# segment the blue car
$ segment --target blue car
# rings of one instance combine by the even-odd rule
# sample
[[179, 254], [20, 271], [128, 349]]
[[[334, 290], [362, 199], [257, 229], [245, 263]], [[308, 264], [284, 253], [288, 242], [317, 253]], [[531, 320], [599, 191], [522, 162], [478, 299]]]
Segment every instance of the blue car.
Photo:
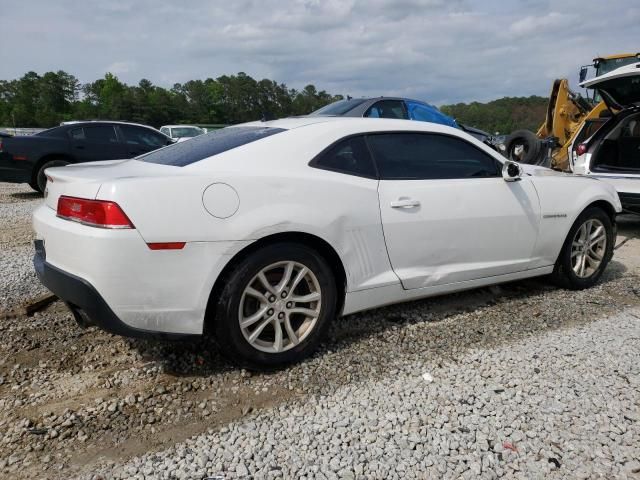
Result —
[[444, 114], [436, 107], [420, 101], [405, 98], [393, 97], [359, 98], [346, 97], [347, 99], [336, 101], [311, 113], [310, 116], [338, 116], [404, 119], [436, 123], [461, 129], [493, 148], [497, 150], [493, 137], [488, 133], [478, 129], [457, 123], [456, 120]]

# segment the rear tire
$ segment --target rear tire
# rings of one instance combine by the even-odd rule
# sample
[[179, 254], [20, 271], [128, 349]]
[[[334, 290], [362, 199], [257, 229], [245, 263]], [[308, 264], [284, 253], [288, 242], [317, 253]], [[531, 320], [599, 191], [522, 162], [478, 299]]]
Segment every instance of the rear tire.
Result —
[[562, 287], [577, 290], [591, 287], [598, 281], [613, 255], [613, 249], [615, 241], [612, 221], [605, 211], [597, 207], [590, 207], [580, 214], [574, 223], [568, 234], [556, 263], [552, 276], [556, 284]]
[[505, 156], [511, 160], [525, 164], [536, 164], [541, 151], [541, 141], [533, 132], [526, 130], [517, 130], [508, 136], [505, 142]]
[[334, 275], [324, 258], [311, 248], [296, 243], [279, 243], [267, 246], [253, 253], [239, 263], [224, 280], [225, 285], [217, 301], [213, 323], [213, 334], [222, 354], [235, 363], [254, 369], [272, 369], [298, 361], [310, 355], [318, 346], [325, 335], [330, 322], [335, 317], [338, 298]]
[[65, 166], [71, 163], [65, 160], [58, 159], [47, 161], [41, 165], [36, 173], [34, 181], [29, 184], [33, 189], [41, 193], [43, 193], [46, 187], [46, 177], [44, 171], [48, 168]]

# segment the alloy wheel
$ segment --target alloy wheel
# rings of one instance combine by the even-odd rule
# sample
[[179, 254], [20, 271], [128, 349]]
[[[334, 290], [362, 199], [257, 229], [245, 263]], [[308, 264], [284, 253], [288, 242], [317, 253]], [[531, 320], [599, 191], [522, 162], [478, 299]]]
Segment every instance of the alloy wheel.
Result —
[[606, 230], [602, 222], [597, 219], [589, 219], [582, 224], [576, 232], [572, 241], [571, 254], [571, 263], [574, 273], [581, 278], [587, 278], [594, 274], [600, 266], [604, 258], [607, 245], [607, 239]]
[[263, 268], [254, 276], [244, 289], [239, 305], [238, 320], [243, 336], [252, 347], [267, 353], [279, 353], [289, 350], [305, 340], [315, 327], [320, 316], [322, 292], [316, 275], [305, 265], [294, 261], [281, 261]]

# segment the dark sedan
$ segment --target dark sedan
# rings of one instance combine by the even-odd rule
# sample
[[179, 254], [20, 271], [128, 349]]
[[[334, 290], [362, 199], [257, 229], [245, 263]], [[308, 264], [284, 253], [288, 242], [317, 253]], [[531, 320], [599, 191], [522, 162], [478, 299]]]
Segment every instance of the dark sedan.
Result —
[[56, 166], [93, 161], [132, 158], [173, 143], [173, 140], [151, 127], [132, 123], [101, 121], [89, 121], [85, 122], [73, 122], [43, 131], [31, 136], [0, 137], [0, 182], [27, 183], [35, 190], [43, 192], [46, 184], [45, 169]]

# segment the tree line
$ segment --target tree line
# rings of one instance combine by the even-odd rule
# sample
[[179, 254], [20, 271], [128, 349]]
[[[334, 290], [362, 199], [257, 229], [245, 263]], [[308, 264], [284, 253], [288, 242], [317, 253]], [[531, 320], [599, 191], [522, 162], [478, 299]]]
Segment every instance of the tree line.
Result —
[[473, 102], [468, 104], [462, 103], [442, 106], [441, 110], [446, 114], [454, 118], [459, 122], [479, 128], [491, 133], [498, 132], [502, 134], [508, 134], [519, 129], [526, 129], [536, 132], [546, 117], [546, 112], [549, 99], [544, 97], [535, 96], [527, 97], [505, 97], [486, 103]]
[[[97, 119], [126, 120], [156, 126], [174, 123], [216, 124], [232, 124], [260, 119], [266, 116], [273, 118], [307, 114], [329, 103], [344, 98], [318, 89], [313, 85], [308, 85], [301, 90], [289, 88], [283, 83], [267, 79], [257, 80], [243, 72], [237, 74], [177, 83], [170, 88], [163, 88], [144, 78], [136, 85], [127, 85], [110, 73], [91, 83], [81, 84], [75, 76], [63, 71], [40, 74], [29, 72], [17, 80], [0, 80], [0, 127], [52, 127], [63, 121]], [[522, 128], [536, 130], [544, 118], [548, 99], [536, 96], [524, 97], [507, 97], [486, 103], [473, 102], [442, 106], [441, 110], [461, 122], [491, 132], [507, 133]]]
[[40, 74], [31, 71], [16, 80], [0, 80], [0, 126], [21, 127], [52, 127], [63, 121], [77, 119], [95, 119], [128, 120], [158, 127], [163, 124], [180, 123], [215, 124], [232, 124], [259, 119], [266, 115], [275, 118], [306, 114], [336, 100], [342, 99], [342, 95], [332, 95], [323, 90], [318, 91], [314, 85], [308, 85], [301, 90], [288, 88], [285, 84], [266, 79], [257, 80], [242, 72], [235, 75], [225, 75], [215, 79], [195, 80], [175, 84], [169, 89], [156, 85], [144, 78], [135, 86], [127, 85], [110, 73], [91, 83], [81, 84], [75, 76], [63, 71]]

